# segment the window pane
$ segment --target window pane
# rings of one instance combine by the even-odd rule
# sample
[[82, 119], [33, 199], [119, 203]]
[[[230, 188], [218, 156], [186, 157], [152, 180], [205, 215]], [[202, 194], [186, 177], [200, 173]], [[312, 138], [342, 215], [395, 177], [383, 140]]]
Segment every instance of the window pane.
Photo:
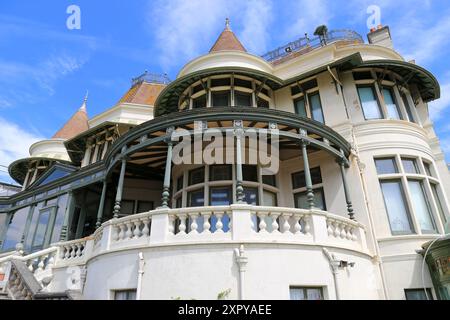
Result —
[[21, 242], [22, 237], [28, 214], [29, 210], [29, 207], [25, 207], [15, 212], [10, 223], [7, 227], [7, 230], [3, 246], [3, 250], [6, 251], [12, 249], [14, 249], [17, 243]]
[[[315, 207], [321, 210], [326, 210], [324, 195], [323, 189], [322, 188], [318, 188], [313, 190], [314, 193]], [[295, 194], [295, 206], [296, 208], [305, 209], [309, 209], [309, 206], [307, 200], [307, 191]]]
[[59, 196], [57, 210], [54, 224], [53, 229], [51, 243], [54, 243], [59, 241], [60, 237], [60, 235], [66, 212], [66, 208], [68, 201], [69, 196], [68, 194], [64, 194], [64, 195]]
[[238, 106], [245, 106], [250, 107], [253, 105], [252, 102], [252, 96], [250, 93], [246, 93], [235, 91], [235, 105]]
[[427, 300], [427, 296], [428, 294], [428, 299], [431, 300], [433, 300], [432, 294], [430, 288], [426, 288], [427, 291], [426, 291], [427, 295], [426, 296], [425, 291], [424, 289], [405, 289], [405, 292], [406, 300]]
[[38, 223], [34, 237], [33, 246], [34, 247], [40, 247], [44, 244], [44, 240], [46, 235], [46, 231], [49, 223], [51, 209], [48, 209], [40, 213]]
[[214, 166], [210, 166], [210, 175], [209, 180], [212, 181], [228, 180], [232, 180], [232, 169], [231, 165], [212, 165]]
[[232, 202], [231, 195], [231, 189], [228, 187], [213, 187], [215, 188], [210, 188], [210, 205], [213, 206], [228, 205]]
[[304, 98], [302, 98], [294, 101], [295, 110], [296, 114], [303, 117], [307, 117], [305, 101], [304, 102]]
[[242, 165], [243, 176], [243, 180], [246, 181], [258, 182], [257, 166], [255, 165]]
[[441, 219], [444, 224], [448, 221], [447, 220], [443, 206], [438, 192], [437, 185], [435, 184], [431, 184], [431, 188], [433, 193], [433, 196], [436, 202]]
[[189, 185], [193, 185], [195, 184], [202, 183], [205, 181], [204, 172], [204, 168], [203, 167], [189, 171]]
[[307, 293], [307, 300], [323, 300], [322, 293], [322, 289], [320, 288], [308, 288], [306, 289]]
[[382, 93], [387, 110], [388, 114], [388, 118], [395, 119], [401, 119], [401, 116], [397, 106], [394, 100], [393, 95], [391, 89], [387, 88], [382, 88]]
[[311, 111], [312, 117], [313, 119], [322, 123], [324, 123], [324, 120], [322, 108], [320, 100], [320, 97], [318, 93], [314, 94], [309, 96], [309, 102], [311, 107]]
[[247, 88], [252, 89], [252, 82], [250, 81], [238, 78], [234, 78], [234, 86], [238, 86]]
[[193, 100], [193, 107], [194, 109], [201, 108], [205, 108], [206, 106], [207, 98], [206, 100], [206, 95], [203, 95], [194, 99]]
[[416, 122], [412, 113], [412, 109], [406, 96], [403, 92], [401, 95], [402, 96], [402, 100], [404, 104], [408, 117], [408, 120], [412, 122], [416, 123]]
[[381, 184], [385, 204], [390, 224], [391, 230], [394, 233], [411, 233], [413, 232], [411, 223], [409, 218], [409, 214], [406, 207], [404, 199], [404, 193], [399, 180], [392, 181], [382, 181]]
[[413, 205], [415, 214], [417, 215], [421, 229], [426, 232], [431, 232], [435, 231], [434, 221], [432, 219], [428, 200], [426, 197], [423, 186], [423, 183], [420, 181], [412, 180], [408, 180], [408, 183], [411, 194], [411, 198]]
[[181, 208], [182, 206], [182, 198], [181, 196], [177, 198], [175, 202], [176, 202], [176, 208]]
[[264, 190], [263, 193], [263, 205], [266, 206], [277, 206], [277, 196], [275, 193], [268, 191]]
[[258, 189], [256, 188], [252, 188], [244, 187], [244, 193], [245, 201], [247, 204], [254, 205], [258, 205]]
[[181, 176], [177, 179], [177, 185], [176, 190], [178, 191], [182, 189], [183, 187], [183, 175]]
[[276, 187], [276, 176], [274, 175], [262, 175], [262, 180], [264, 184], [270, 185]]
[[138, 201], [138, 207], [137, 211], [138, 213], [147, 212], [153, 210], [153, 208], [154, 206], [152, 201]]
[[114, 300], [136, 300], [136, 290], [125, 290], [121, 291], [115, 291], [114, 298]]
[[[304, 172], [302, 171], [303, 172], [299, 172], [292, 174], [293, 185], [293, 189], [301, 188], [306, 187], [306, 182]], [[310, 173], [312, 182], [313, 185], [322, 183], [322, 181], [320, 167], [315, 167], [317, 168], [310, 169]]]
[[120, 215], [129, 215], [134, 214], [134, 200], [122, 200], [121, 205]]
[[213, 92], [212, 95], [212, 106], [216, 107], [220, 107], [229, 106], [230, 104], [230, 92], [228, 91], [225, 91], [221, 92]]
[[398, 173], [398, 170], [396, 165], [395, 158], [387, 158], [383, 159], [375, 159], [375, 163], [378, 175], [379, 174], [389, 174]]
[[204, 206], [204, 189], [199, 189], [199, 190], [188, 192], [187, 197], [188, 203], [188, 207], [193, 207]]
[[406, 174], [407, 173], [415, 174], [419, 173], [415, 159], [406, 159], [402, 158], [402, 162], [403, 168]]
[[431, 177], [433, 177], [431, 170], [431, 166], [430, 163], [424, 161], [423, 164], [427, 175]]
[[306, 300], [306, 298], [304, 294], [304, 289], [302, 288], [290, 288], [290, 300]]
[[358, 87], [358, 92], [361, 102], [365, 119], [381, 119], [382, 115], [379, 107], [377, 99], [375, 97], [373, 89], [370, 87]]
[[231, 79], [229, 78], [221, 78], [217, 79], [211, 79], [211, 87], [224, 86], [230, 86], [231, 84]]

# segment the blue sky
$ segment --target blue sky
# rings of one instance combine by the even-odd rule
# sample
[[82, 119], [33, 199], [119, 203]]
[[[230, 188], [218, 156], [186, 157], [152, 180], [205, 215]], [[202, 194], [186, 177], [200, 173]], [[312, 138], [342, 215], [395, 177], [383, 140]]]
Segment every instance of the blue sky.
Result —
[[[313, 1], [309, 0], [284, 1], [274, 0], [170, 0], [166, 1], [138, 0], [128, 1], [48, 0], [32, 1], [18, 0], [0, 2], [0, 165], [7, 166], [11, 161], [28, 155], [28, 148], [34, 141], [51, 137], [78, 108], [86, 91], [89, 90], [88, 112], [91, 117], [113, 106], [130, 85], [130, 80], [145, 70], [157, 73], [167, 73], [173, 80], [178, 71], [189, 60], [207, 52], [223, 28], [225, 18], [230, 17], [232, 29], [250, 53], [261, 54], [302, 36], [306, 32], [311, 35], [317, 25], [325, 24], [331, 29], [349, 28], [358, 31], [366, 40], [368, 15], [367, 8], [373, 4], [381, 8], [381, 24], [390, 26], [395, 48], [407, 60], [414, 59], [437, 77], [441, 85], [441, 99], [430, 104], [430, 111], [448, 161], [450, 161], [450, 123], [446, 120], [450, 114], [450, 44], [447, 39], [450, 28], [450, 5], [448, 1], [400, 0], [395, 1], [355, 0], [340, 1], [324, 0]], [[68, 5], [77, 4], [81, 10], [81, 30], [69, 30], [66, 25]], [[5, 167], [0, 167], [0, 181], [11, 181], [3, 171]]]

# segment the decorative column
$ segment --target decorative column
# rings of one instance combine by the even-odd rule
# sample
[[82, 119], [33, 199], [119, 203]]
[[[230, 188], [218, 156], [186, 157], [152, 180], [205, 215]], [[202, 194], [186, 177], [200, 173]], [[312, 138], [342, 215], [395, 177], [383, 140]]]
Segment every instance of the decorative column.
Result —
[[245, 198], [243, 186], [242, 160], [242, 145], [241, 140], [244, 134], [243, 127], [243, 122], [240, 120], [234, 120], [234, 134], [236, 138], [236, 197], [237, 203], [245, 203], [244, 198]]
[[171, 137], [172, 133], [174, 129], [175, 128], [171, 127], [166, 130], [167, 139], [166, 137], [167, 149], [167, 153], [165, 170], [162, 197], [162, 207], [164, 208], [168, 208], [169, 201], [170, 197], [171, 173], [172, 163], [172, 159], [173, 143]]
[[125, 172], [126, 168], [126, 156], [122, 158], [121, 168], [118, 185], [116, 195], [114, 208], [113, 215], [114, 218], [118, 218], [121, 208], [121, 204], [123, 188]]
[[340, 167], [341, 174], [343, 185], [344, 192], [347, 206], [347, 211], [349, 216], [351, 220], [355, 220], [352, 204], [351, 198], [349, 193], [345, 170], [346, 164], [348, 167], [348, 162], [344, 156], [341, 157], [343, 158], [337, 159], [337, 161]]
[[101, 225], [102, 220], [103, 216], [105, 199], [106, 195], [107, 185], [106, 177], [104, 181], [103, 179], [103, 186], [100, 201], [97, 216], [96, 228], [99, 228]]
[[[301, 145], [302, 149], [302, 153], [304, 168], [304, 172], [306, 185], [307, 195], [307, 202], [310, 209], [314, 208], [315, 206], [314, 192], [313, 192], [311, 175], [310, 170], [308, 157], [307, 150], [307, 145], [309, 145], [309, 141], [308, 141], [304, 138], [302, 138]], [[301, 133], [302, 137], [306, 137], [307, 136], [307, 132], [305, 130], [301, 129]]]

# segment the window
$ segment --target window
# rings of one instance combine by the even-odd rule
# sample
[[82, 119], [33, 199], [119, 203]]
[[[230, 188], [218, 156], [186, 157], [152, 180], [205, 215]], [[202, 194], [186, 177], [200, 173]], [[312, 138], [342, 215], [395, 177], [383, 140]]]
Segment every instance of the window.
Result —
[[[314, 195], [314, 206], [319, 209], [325, 211], [326, 211], [325, 199], [324, 194], [323, 188], [315, 188], [313, 189]], [[307, 200], [307, 191], [302, 192], [294, 194], [295, 206], [296, 208], [305, 209], [309, 209], [309, 206]]]
[[242, 165], [243, 176], [243, 180], [245, 181], [249, 181], [258, 182], [258, 178], [257, 167], [256, 165]]
[[122, 200], [121, 204], [120, 215], [121, 216], [129, 215], [134, 214], [134, 209], [135, 201], [133, 200]]
[[255, 188], [244, 187], [244, 198], [246, 203], [252, 205], [258, 205], [259, 201], [258, 200], [258, 190], [259, 189]]
[[393, 95], [392, 90], [391, 88], [383, 87], [382, 92], [383, 98], [387, 109], [388, 117], [388, 118], [393, 119], [401, 120], [402, 118], [398, 106], [395, 101]]
[[209, 180], [212, 181], [228, 180], [232, 180], [232, 169], [231, 165], [212, 165], [214, 166], [210, 166], [210, 175]]
[[354, 80], [373, 80], [373, 77], [370, 71], [356, 71], [358, 72], [353, 72], [353, 76]]
[[243, 87], [247, 88], [252, 89], [252, 82], [250, 81], [238, 78], [234, 78], [234, 86]]
[[375, 159], [375, 163], [378, 175], [379, 174], [393, 174], [398, 172], [397, 166], [395, 160], [395, 158], [383, 158], [379, 159]]
[[188, 207], [193, 207], [204, 206], [204, 188], [193, 191], [191, 191], [187, 193]]
[[427, 162], [423, 161], [423, 163], [425, 170], [426, 174], [430, 177], [434, 177], [433, 176], [431, 169], [431, 164]]
[[202, 167], [200, 168], [191, 170], [189, 173], [189, 184], [187, 185], [192, 185], [200, 183], [203, 183], [205, 180], [204, 172], [204, 168]]
[[400, 180], [383, 180], [380, 182], [382, 191], [392, 233], [395, 234], [408, 234], [413, 233], [413, 230], [409, 212], [406, 206], [405, 198], [403, 189]]
[[226, 86], [230, 86], [231, 82], [231, 80], [228, 76], [227, 78], [211, 79], [211, 87]]
[[223, 107], [228, 106], [231, 104], [230, 99], [230, 91], [215, 91], [217, 92], [212, 92], [212, 106], [215, 107]]
[[207, 102], [206, 95], [203, 95], [193, 99], [193, 109], [204, 108], [206, 108]]
[[313, 119], [319, 122], [324, 123], [324, 119], [323, 114], [319, 93], [315, 93], [309, 96], [309, 103], [310, 103], [312, 119]]
[[406, 94], [402, 92], [401, 95], [404, 106], [408, 117], [408, 120], [411, 122], [417, 123], [416, 122], [412, 112], [412, 108], [407, 98]]
[[274, 175], [262, 175], [262, 182], [265, 184], [270, 185], [276, 187], [276, 176]]
[[299, 99], [297, 99], [294, 101], [295, 109], [296, 114], [302, 117], [307, 117], [306, 107], [304, 98], [303, 97]]
[[263, 192], [263, 205], [266, 206], [277, 206], [277, 194], [272, 192], [265, 190]]
[[266, 100], [262, 98], [258, 97], [257, 98], [257, 107], [260, 108], [264, 108], [268, 109], [269, 107], [269, 101]]
[[446, 224], [447, 220], [443, 205], [442, 204], [441, 199], [438, 192], [438, 186], [434, 183], [430, 183], [434, 199], [436, 203], [441, 219], [444, 224], [445, 222]]
[[416, 161], [417, 160], [413, 159], [401, 158], [402, 162], [403, 168], [406, 174], [407, 173], [414, 174], [418, 174], [419, 172]]
[[[296, 189], [306, 187], [306, 182], [305, 178], [304, 171], [300, 171], [302, 172], [293, 173], [292, 176], [293, 189]], [[315, 167], [317, 168], [310, 169], [310, 173], [312, 182], [312, 185], [318, 184], [322, 183], [322, 179], [321, 174], [320, 167]]]
[[236, 91], [235, 92], [235, 103], [233, 103], [237, 106], [251, 107], [253, 105], [252, 100], [252, 95], [253, 94]]
[[436, 230], [434, 222], [431, 213], [429, 202], [426, 196], [422, 181], [414, 180], [408, 180], [408, 183], [411, 195], [411, 198], [414, 210], [420, 225], [422, 232], [427, 233], [434, 233]]
[[231, 193], [231, 188], [229, 187], [211, 187], [210, 190], [210, 205], [213, 206], [227, 205], [231, 204], [232, 200]]
[[6, 250], [14, 249], [17, 243], [21, 242], [24, 229], [28, 215], [29, 211], [29, 207], [25, 207], [18, 210], [11, 216], [7, 229], [5, 239], [3, 245], [3, 251], [8, 251]]
[[374, 90], [372, 86], [358, 86], [357, 88], [364, 116], [366, 120], [375, 119], [381, 119], [382, 115], [381, 110], [375, 95]]
[[118, 290], [114, 291], [114, 300], [136, 300], [136, 289], [132, 289], [128, 290]]
[[321, 287], [291, 287], [289, 288], [290, 294], [290, 300], [323, 300], [323, 291]]
[[[429, 300], [433, 300], [433, 298], [432, 293], [430, 288], [426, 288], [426, 294], [425, 291], [422, 287], [422, 289], [404, 289], [405, 293], [406, 300]], [[427, 299], [427, 295], [428, 295], [428, 299]]]
[[176, 191], [178, 191], [182, 189], [183, 187], [183, 176], [182, 174], [179, 178], [178, 176], [177, 182]]
[[140, 199], [137, 203], [137, 212], [135, 213], [139, 213], [146, 212], [150, 211], [154, 209], [154, 203], [151, 201], [140, 201]]

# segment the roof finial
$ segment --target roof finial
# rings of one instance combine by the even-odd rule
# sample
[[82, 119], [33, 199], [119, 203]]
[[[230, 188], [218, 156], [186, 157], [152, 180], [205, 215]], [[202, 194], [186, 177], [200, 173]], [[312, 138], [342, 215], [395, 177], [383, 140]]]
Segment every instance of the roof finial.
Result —
[[79, 111], [82, 111], [87, 112], [87, 103], [89, 92], [88, 90], [87, 90], [81, 106], [79, 109]]
[[227, 30], [231, 30], [230, 27], [230, 22], [229, 18], [226, 18], [225, 21], [225, 29]]

